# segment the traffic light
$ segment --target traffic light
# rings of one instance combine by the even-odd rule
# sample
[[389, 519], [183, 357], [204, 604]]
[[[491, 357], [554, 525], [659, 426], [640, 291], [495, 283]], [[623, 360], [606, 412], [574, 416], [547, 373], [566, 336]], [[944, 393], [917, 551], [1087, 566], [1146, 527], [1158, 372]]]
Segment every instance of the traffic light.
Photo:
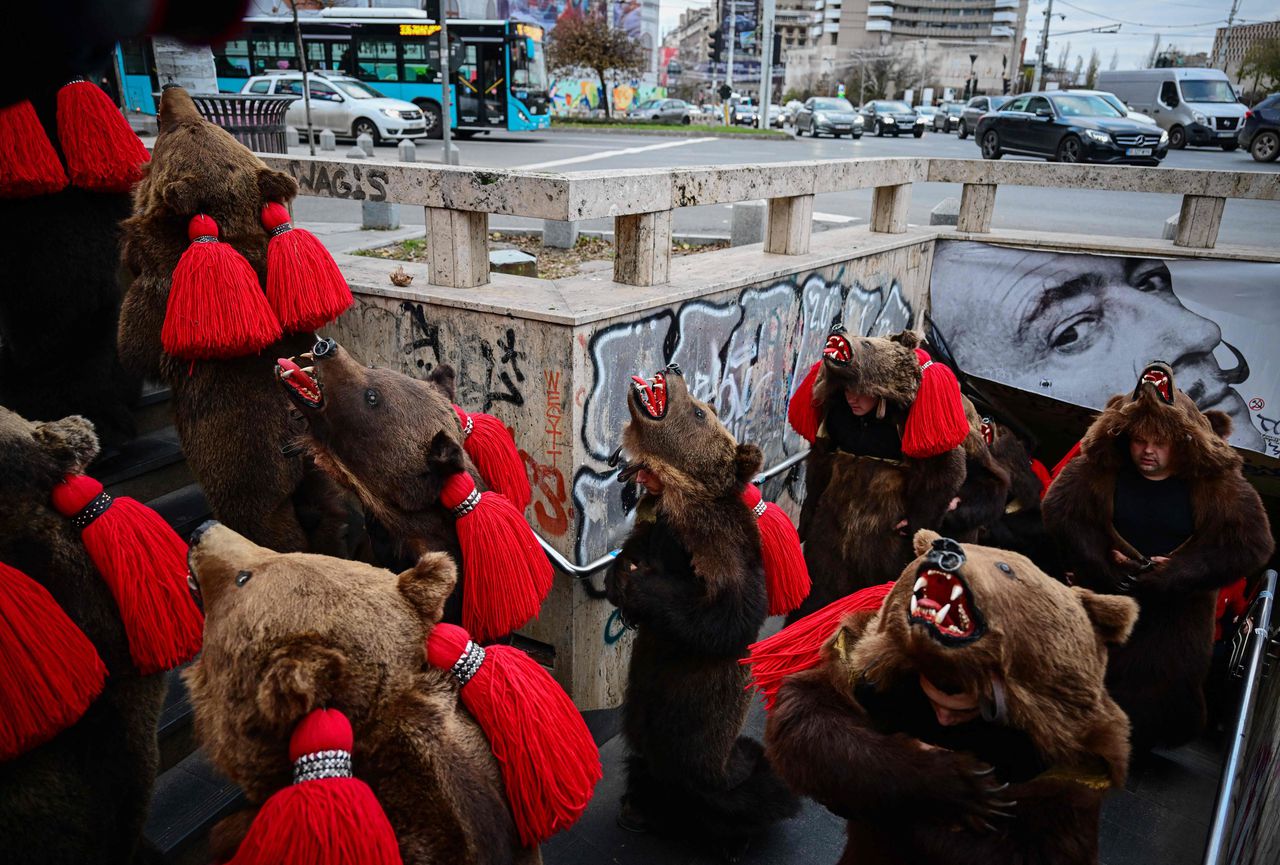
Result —
[[711, 63], [720, 63], [724, 48], [724, 36], [723, 31], [717, 29], [710, 34], [709, 47], [709, 58]]

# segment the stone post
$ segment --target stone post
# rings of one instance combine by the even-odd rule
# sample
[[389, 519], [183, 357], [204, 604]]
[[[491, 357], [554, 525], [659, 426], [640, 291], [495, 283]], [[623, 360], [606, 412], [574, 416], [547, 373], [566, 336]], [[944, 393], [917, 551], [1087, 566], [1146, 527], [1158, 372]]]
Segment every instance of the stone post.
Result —
[[615, 216], [615, 244], [614, 281], [621, 283], [640, 286], [665, 284], [668, 280], [671, 251], [672, 210], [656, 212]]
[[769, 199], [764, 236], [764, 252], [797, 256], [809, 252], [812, 229], [813, 195], [799, 195]]
[[907, 228], [907, 217], [912, 183], [877, 186], [873, 191], [871, 228], [873, 232], [891, 233], [905, 233]]

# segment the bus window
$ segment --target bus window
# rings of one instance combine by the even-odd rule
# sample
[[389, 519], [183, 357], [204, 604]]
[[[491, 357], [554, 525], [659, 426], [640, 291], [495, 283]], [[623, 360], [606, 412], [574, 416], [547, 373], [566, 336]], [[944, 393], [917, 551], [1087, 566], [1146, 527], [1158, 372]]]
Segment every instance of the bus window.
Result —
[[362, 80], [377, 81], [397, 81], [397, 59], [396, 42], [389, 40], [367, 39], [357, 39], [356, 44], [356, 77]]
[[253, 38], [252, 51], [252, 63], [255, 74], [260, 74], [266, 70], [289, 69], [298, 69], [296, 50], [293, 40], [264, 38]]
[[438, 43], [433, 44], [405, 41], [402, 46], [404, 59], [401, 80], [406, 83], [439, 83], [439, 54]]
[[250, 78], [249, 48], [247, 40], [236, 40], [228, 42], [221, 46], [214, 46], [213, 51], [217, 78]]
[[331, 69], [342, 71], [351, 74], [352, 71], [350, 67], [351, 46], [350, 42], [335, 42], [330, 44]]
[[328, 60], [326, 56], [325, 43], [321, 42], [313, 42], [305, 45], [306, 55], [310, 69], [329, 69]]
[[525, 90], [541, 93], [546, 92], [548, 88], [545, 61], [540, 43], [528, 38], [512, 40], [509, 44], [512, 80], [512, 89]]

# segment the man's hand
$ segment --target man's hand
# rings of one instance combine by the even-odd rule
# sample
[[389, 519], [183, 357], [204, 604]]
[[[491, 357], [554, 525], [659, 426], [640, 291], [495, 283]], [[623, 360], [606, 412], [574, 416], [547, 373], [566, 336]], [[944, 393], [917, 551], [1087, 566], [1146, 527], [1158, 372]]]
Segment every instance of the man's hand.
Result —
[[948, 503], [947, 511], [953, 511], [957, 508], [961, 501], [960, 497], [957, 496], [952, 498], [949, 504]]
[[1121, 567], [1131, 572], [1139, 572], [1143, 567], [1143, 562], [1129, 557], [1117, 549], [1112, 549], [1112, 555], [1113, 561]]
[[908, 520], [904, 518], [894, 525], [894, 529], [897, 533], [905, 537], [907, 533], [906, 529], [908, 525]]

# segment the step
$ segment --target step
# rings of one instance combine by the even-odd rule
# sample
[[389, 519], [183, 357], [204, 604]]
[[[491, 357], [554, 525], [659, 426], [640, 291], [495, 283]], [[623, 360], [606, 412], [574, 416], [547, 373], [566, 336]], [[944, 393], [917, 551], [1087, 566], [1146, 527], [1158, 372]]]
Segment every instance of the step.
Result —
[[194, 479], [186, 465], [175, 427], [169, 426], [162, 429], [140, 435], [103, 459], [97, 460], [88, 471], [103, 484], [111, 494], [128, 496], [145, 501], [192, 483]]
[[210, 506], [199, 485], [194, 482], [148, 500], [147, 505], [158, 512], [184, 541], [188, 540], [194, 529], [212, 516]]
[[204, 865], [208, 862], [207, 835], [212, 825], [245, 805], [246, 801], [240, 789], [217, 773], [201, 750], [197, 750], [158, 777], [144, 831], [145, 837], [163, 856], [167, 865]]
[[180, 675], [188, 665], [166, 672], [167, 688], [164, 703], [158, 723], [157, 735], [160, 752], [160, 771], [164, 772], [180, 763], [196, 750], [193, 726], [193, 709], [189, 700], [188, 691]]
[[141, 393], [132, 410], [138, 434], [147, 434], [164, 428], [173, 424], [172, 408], [170, 404], [171, 390], [166, 386], [146, 380], [143, 384]]

